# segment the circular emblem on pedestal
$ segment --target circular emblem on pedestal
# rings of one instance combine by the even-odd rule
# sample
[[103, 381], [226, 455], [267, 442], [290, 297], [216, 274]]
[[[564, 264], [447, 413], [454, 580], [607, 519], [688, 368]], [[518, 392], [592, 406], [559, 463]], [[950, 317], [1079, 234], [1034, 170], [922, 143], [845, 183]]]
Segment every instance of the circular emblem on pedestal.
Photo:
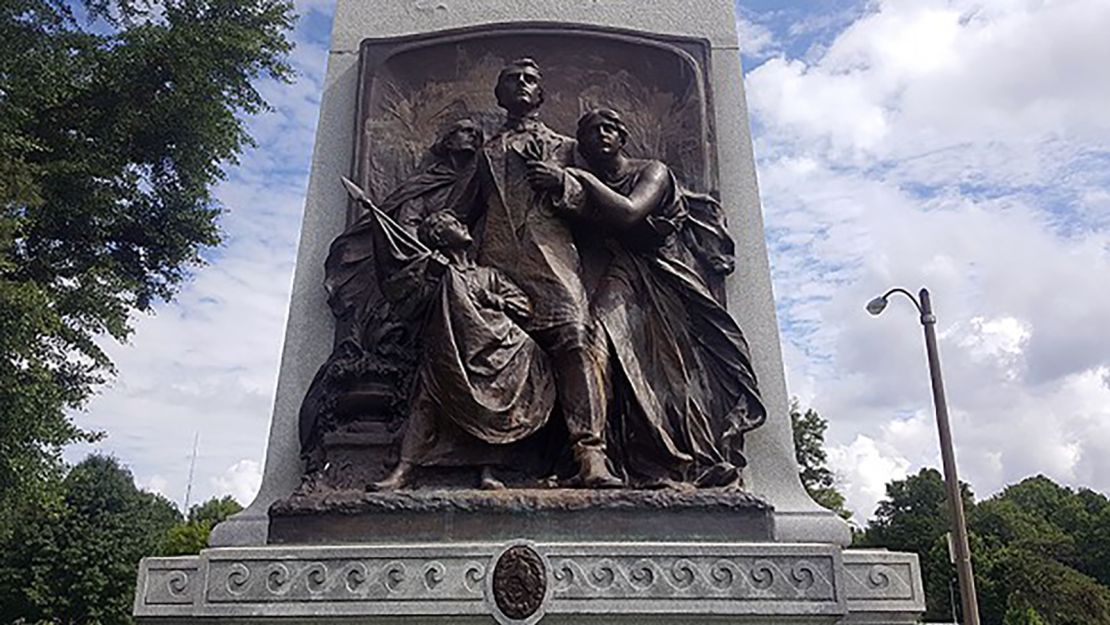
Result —
[[495, 564], [492, 579], [492, 591], [494, 602], [505, 616], [515, 621], [523, 621], [534, 615], [542, 606], [547, 590], [547, 579], [543, 559], [535, 550], [526, 545], [516, 545], [504, 551]]

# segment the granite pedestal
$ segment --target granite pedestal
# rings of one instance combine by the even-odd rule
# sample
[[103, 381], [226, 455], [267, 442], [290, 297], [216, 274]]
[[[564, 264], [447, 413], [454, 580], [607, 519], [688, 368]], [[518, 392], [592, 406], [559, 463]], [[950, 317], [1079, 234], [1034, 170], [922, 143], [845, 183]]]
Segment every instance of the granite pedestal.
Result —
[[[139, 623], [217, 623], [224, 624], [363, 623], [373, 625], [422, 625], [430, 623], [480, 625], [541, 622], [545, 625], [755, 623], [800, 624], [871, 623], [891, 625], [916, 622], [924, 607], [918, 560], [914, 555], [872, 551], [844, 551], [830, 544], [623, 542], [597, 543], [524, 543], [513, 541], [382, 546], [221, 548], [207, 550], [195, 557], [145, 559], [142, 566], [134, 613]], [[502, 612], [491, 591], [491, 575], [499, 556], [520, 543], [534, 550], [543, 561], [544, 587], [539, 609], [529, 619], [514, 621]]]

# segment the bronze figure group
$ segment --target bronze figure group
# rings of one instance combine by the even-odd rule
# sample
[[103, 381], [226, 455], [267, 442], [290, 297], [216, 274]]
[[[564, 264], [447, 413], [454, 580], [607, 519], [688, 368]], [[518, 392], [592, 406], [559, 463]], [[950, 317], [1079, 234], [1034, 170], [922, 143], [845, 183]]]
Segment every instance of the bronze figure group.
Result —
[[542, 69], [527, 57], [509, 63], [500, 71], [494, 93], [506, 116], [500, 130], [486, 139], [479, 124], [464, 118], [446, 127], [415, 172], [376, 206], [351, 185], [365, 212], [333, 244], [326, 269], [330, 303], [341, 325], [336, 350], [318, 374], [302, 409], [301, 437], [308, 473], [324, 470], [327, 460], [320, 455], [322, 437], [349, 413], [384, 405], [400, 406], [405, 416], [396, 424], [397, 454], [389, 474], [366, 485], [371, 491], [408, 488], [422, 469], [472, 472], [482, 489], [506, 488], [506, 475], [526, 475], [523, 485], [589, 488], [721, 488], [741, 485], [744, 435], [766, 419], [745, 337], [706, 277], [732, 271], [732, 247], [714, 198], [687, 192], [669, 167], [659, 160], [632, 158], [624, 149], [630, 133], [622, 113], [606, 108], [591, 109], [580, 118], [574, 139], [557, 133], [539, 120], [544, 98]]

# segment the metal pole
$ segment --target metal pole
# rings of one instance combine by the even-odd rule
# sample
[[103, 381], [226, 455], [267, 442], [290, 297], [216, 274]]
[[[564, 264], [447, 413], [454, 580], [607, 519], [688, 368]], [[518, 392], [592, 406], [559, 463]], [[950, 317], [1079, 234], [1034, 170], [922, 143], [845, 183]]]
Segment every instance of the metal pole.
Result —
[[965, 625], [980, 625], [979, 614], [964, 510], [957, 472], [944, 388], [941, 372], [935, 330], [936, 318], [933, 313], [930, 294], [927, 289], [923, 288], [919, 292], [921, 307], [921, 322], [923, 326], [937, 422], [946, 487], [948, 495], [955, 546], [956, 567], [960, 588]]
[[191, 501], [191, 491], [193, 483], [199, 439], [199, 430], [195, 432], [194, 443], [189, 470], [186, 492], [183, 507], [183, 513], [187, 522], [189, 513], [189, 508]]

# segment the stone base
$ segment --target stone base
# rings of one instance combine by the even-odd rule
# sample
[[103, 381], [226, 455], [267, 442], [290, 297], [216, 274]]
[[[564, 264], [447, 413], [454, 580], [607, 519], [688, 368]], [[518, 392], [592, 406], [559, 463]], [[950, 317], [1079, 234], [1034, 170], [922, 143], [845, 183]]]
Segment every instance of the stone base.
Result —
[[[521, 625], [592, 624], [775, 623], [780, 624], [915, 623], [925, 608], [917, 556], [879, 551], [843, 551], [835, 545], [755, 543], [533, 543], [507, 542], [396, 546], [211, 548], [194, 557], [144, 559], [140, 567], [134, 612], [138, 623], [365, 623], [374, 625], [481, 624]], [[537, 564], [530, 569], [505, 564], [511, 552], [530, 552]], [[527, 614], [505, 615], [530, 601]]]
[[364, 422], [349, 425], [349, 430], [325, 433], [322, 444], [327, 469], [316, 477], [330, 488], [343, 489], [363, 489], [367, 484], [384, 478], [397, 461], [397, 433], [390, 431], [385, 423]]
[[276, 502], [270, 509], [269, 543], [276, 544], [376, 544], [430, 542], [508, 541], [523, 536], [541, 536], [554, 541], [688, 541], [743, 542], [770, 541], [774, 539], [772, 508], [763, 500], [740, 490], [704, 490], [685, 492], [660, 490], [508, 489], [500, 491], [464, 490], [403, 491], [386, 493], [339, 491], [324, 495], [295, 496]]

